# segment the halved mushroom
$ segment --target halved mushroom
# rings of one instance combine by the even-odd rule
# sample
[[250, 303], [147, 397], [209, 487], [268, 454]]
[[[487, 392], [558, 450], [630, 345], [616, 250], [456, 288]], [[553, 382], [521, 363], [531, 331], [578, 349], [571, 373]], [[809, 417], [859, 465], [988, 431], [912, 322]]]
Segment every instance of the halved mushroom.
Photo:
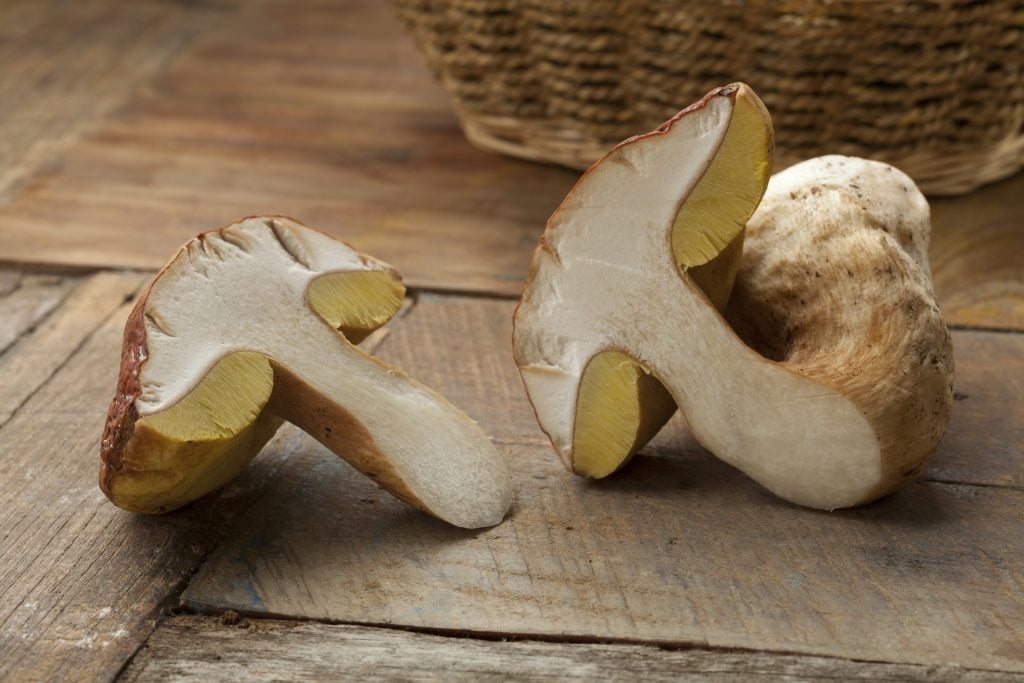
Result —
[[[736, 84], [715, 90], [653, 132], [619, 144], [583, 176], [550, 219], [538, 247], [515, 320], [514, 353], [538, 420], [568, 468], [580, 474], [602, 478], [619, 468], [658, 431], [677, 403], [696, 438], [709, 450], [790, 502], [830, 509], [866, 502], [893, 490], [920, 471], [942, 433], [951, 409], [951, 354], [949, 337], [937, 312], [923, 255], [929, 229], [927, 203], [907, 177], [888, 167], [855, 161], [857, 172], [838, 172], [820, 187], [803, 187], [823, 166], [788, 172], [799, 174], [801, 204], [788, 175], [778, 176], [758, 213], [756, 254], [745, 253], [730, 318], [757, 347], [770, 351], [768, 359], [746, 345], [718, 311], [728, 302], [743, 248], [744, 227], [761, 200], [771, 167], [772, 129], [766, 110], [748, 86]], [[803, 291], [817, 294], [813, 316], [798, 310], [810, 300]], [[829, 292], [848, 264], [853, 280]], [[785, 216], [784, 228], [776, 232], [765, 225]], [[855, 324], [873, 320], [878, 325], [858, 330]], [[898, 371], [906, 375], [886, 381], [884, 374]], [[862, 382], [882, 383], [869, 391]], [[920, 420], [912, 429], [901, 422]], [[864, 174], [862, 191], [854, 182]], [[796, 326], [787, 337], [787, 320]]]
[[138, 301], [126, 324], [120, 377], [102, 441], [100, 487], [114, 503], [128, 510], [152, 513], [175, 509], [229, 482], [256, 455], [284, 419], [294, 423], [400, 499], [457, 526], [476, 528], [500, 523], [512, 500], [508, 466], [478, 425], [442, 397], [353, 345], [396, 314], [405, 290], [393, 269], [295, 221], [275, 217], [250, 219], [192, 240], [164, 267]]

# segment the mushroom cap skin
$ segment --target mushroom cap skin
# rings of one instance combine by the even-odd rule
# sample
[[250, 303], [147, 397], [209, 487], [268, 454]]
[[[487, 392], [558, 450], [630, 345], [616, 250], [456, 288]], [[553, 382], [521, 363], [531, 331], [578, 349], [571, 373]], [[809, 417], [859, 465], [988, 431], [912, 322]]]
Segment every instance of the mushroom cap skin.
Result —
[[506, 462], [475, 423], [440, 396], [353, 345], [393, 316], [405, 292], [395, 270], [337, 240], [284, 217], [251, 218], [191, 240], [159, 273], [137, 302], [126, 324], [120, 377], [101, 446], [100, 486], [115, 504], [139, 512], [161, 512], [178, 507], [228, 482], [251, 460], [284, 420], [292, 421], [403, 501], [456, 525], [475, 528], [499, 523], [512, 502], [511, 479]]
[[[715, 156], [731, 116], [730, 92], [719, 88], [650, 134], [635, 136], [616, 147], [583, 176], [550, 219], [541, 238], [515, 319], [514, 353], [537, 419], [568, 468], [574, 471], [573, 450], [581, 380], [590, 361], [607, 350], [626, 354], [666, 388], [686, 418], [694, 437], [712, 453], [741, 470], [780, 497], [803, 506], [830, 509], [866, 503], [902, 485], [919, 472], [947, 422], [952, 364], [947, 331], [937, 316], [926, 268], [927, 203], [893, 171], [866, 185], [877, 219], [885, 223], [906, 212], [914, 216], [906, 253], [885, 231], [873, 230], [873, 241], [889, 240], [880, 252], [906, 271], [930, 320], [879, 353], [923, 353], [938, 360], [936, 376], [920, 377], [914, 389], [926, 395], [927, 416], [900, 403], [898, 395], [878, 405], [884, 416], [864, 406], [854, 382], [827, 381], [851, 370], [836, 366], [804, 375], [810, 368], [760, 354], [740, 338], [687, 270], [679, 268], [670, 249], [675, 217]], [[749, 271], [746, 253], [771, 252], [776, 267], [788, 260], [813, 262], [821, 252], [817, 243], [790, 245], [765, 233], [764, 240], [745, 250], [732, 299], [753, 301], [767, 271]], [[857, 269], [861, 288], [884, 288], [885, 267]], [[744, 318], [760, 319], [752, 307], [728, 304], [729, 320], [745, 331]], [[898, 433], [889, 427], [912, 415], [927, 423]], [[833, 343], [825, 332], [803, 338], [824, 348]], [[777, 191], [760, 206], [783, 206], [788, 198]], [[859, 306], [852, 290], [845, 289], [846, 300], [831, 302], [840, 307]], [[785, 185], [785, 175], [768, 183], [768, 194]], [[878, 355], [854, 354], [849, 361], [872, 362]], [[853, 221], [846, 228], [859, 233], [866, 227]], [[821, 217], [813, 210], [805, 217], [808, 224]], [[770, 296], [786, 294], [782, 287]]]

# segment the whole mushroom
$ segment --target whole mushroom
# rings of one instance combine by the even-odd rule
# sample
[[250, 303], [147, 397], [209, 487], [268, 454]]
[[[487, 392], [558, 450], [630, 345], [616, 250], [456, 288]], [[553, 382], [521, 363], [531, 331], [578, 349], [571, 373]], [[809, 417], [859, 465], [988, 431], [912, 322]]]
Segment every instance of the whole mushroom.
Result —
[[772, 126], [766, 110], [748, 86], [737, 84], [714, 90], [655, 131], [622, 142], [584, 174], [548, 222], [535, 255], [515, 320], [514, 353], [539, 422], [569, 470], [599, 479], [622, 467], [656, 433], [678, 405], [700, 444], [780, 496], [798, 504], [827, 509], [862, 504], [893, 491], [919, 474], [940, 440], [951, 413], [953, 364], [950, 337], [935, 303], [926, 257], [930, 229], [928, 203], [906, 175], [884, 164], [845, 157], [825, 157], [800, 164], [771, 178]]

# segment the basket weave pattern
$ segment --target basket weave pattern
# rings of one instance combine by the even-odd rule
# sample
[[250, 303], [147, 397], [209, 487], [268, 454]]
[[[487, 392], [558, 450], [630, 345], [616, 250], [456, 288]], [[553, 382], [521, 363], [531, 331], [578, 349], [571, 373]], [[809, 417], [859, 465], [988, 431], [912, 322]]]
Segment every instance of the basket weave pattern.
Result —
[[824, 153], [843, 153], [884, 160], [905, 170], [930, 194], [957, 194], [1011, 174], [1024, 165], [1024, 2], [964, 0], [707, 0], [394, 0], [432, 68], [450, 94], [466, 134], [476, 145], [517, 156], [584, 168], [616, 142], [657, 125], [716, 86], [742, 79], [756, 88], [774, 117], [779, 168]]

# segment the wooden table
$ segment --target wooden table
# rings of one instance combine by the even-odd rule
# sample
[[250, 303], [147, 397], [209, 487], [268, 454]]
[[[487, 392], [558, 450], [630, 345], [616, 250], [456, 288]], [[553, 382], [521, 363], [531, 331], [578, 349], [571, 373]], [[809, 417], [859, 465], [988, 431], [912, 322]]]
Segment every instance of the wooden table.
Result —
[[[0, 350], [0, 680], [218, 680], [333, 677], [366, 680], [634, 680], [1021, 680], [1024, 671], [1024, 175], [964, 197], [934, 201], [933, 271], [944, 313], [955, 332], [957, 405], [949, 431], [924, 478], [897, 495], [858, 510], [824, 513], [787, 506], [699, 448], [676, 418], [625, 472], [598, 483], [566, 474], [532, 417], [510, 356], [510, 319], [529, 256], [545, 219], [574, 181], [575, 173], [479, 153], [465, 142], [442, 94], [383, 2], [311, 0], [81, 2], [8, 0], [0, 8]], [[298, 430], [286, 426], [240, 478], [221, 492], [164, 517], [140, 517], [114, 508], [96, 488], [98, 440], [115, 379], [122, 324], [135, 292], [171, 252], [194, 232], [262, 213], [291, 214], [396, 265], [411, 286], [409, 306], [374, 344], [376, 353], [438, 389], [476, 418], [513, 463], [518, 497], [509, 521], [475, 533], [451, 528], [397, 503]]]

